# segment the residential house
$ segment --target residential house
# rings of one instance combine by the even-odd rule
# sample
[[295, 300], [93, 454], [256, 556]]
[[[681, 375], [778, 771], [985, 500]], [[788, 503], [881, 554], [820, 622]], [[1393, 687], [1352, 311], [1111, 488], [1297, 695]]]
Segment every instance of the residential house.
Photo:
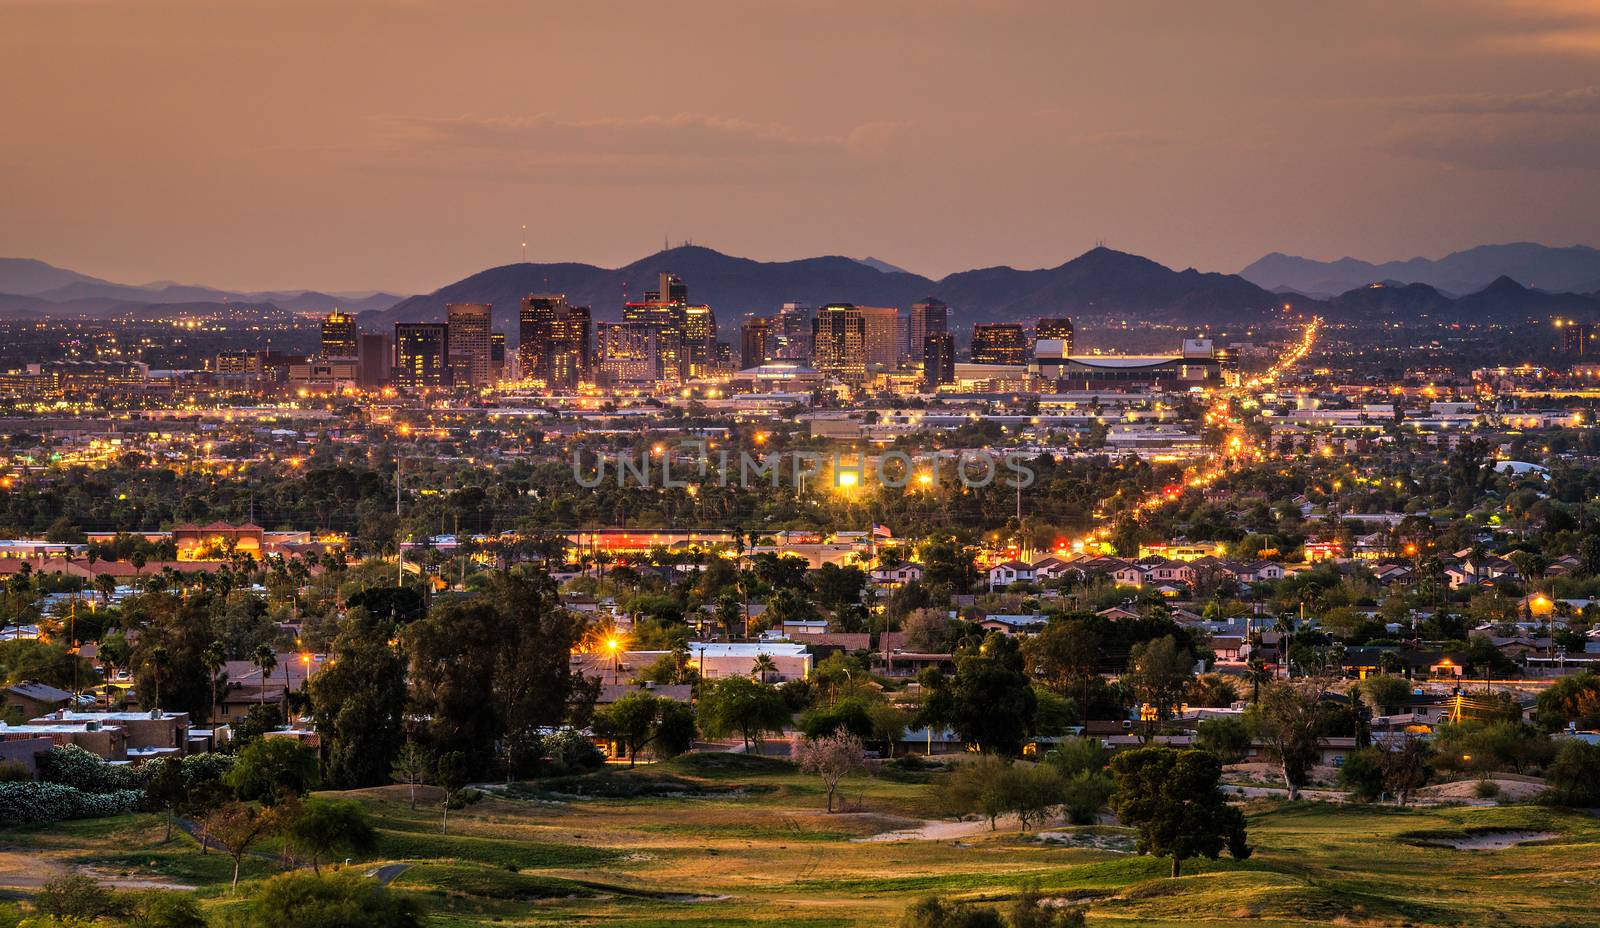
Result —
[[920, 582], [926, 573], [923, 566], [914, 562], [903, 562], [893, 567], [879, 567], [872, 570], [870, 575], [873, 582], [881, 586], [892, 588], [897, 588], [913, 582]]
[[1031, 565], [1017, 560], [1010, 560], [991, 567], [988, 572], [988, 583], [991, 590], [1003, 589], [1014, 583], [1026, 581], [1030, 582], [1034, 580], [1034, 573]]
[[35, 681], [24, 681], [7, 687], [0, 691], [0, 703], [6, 715], [14, 713], [23, 719], [34, 718], [70, 705], [73, 700], [73, 693]]

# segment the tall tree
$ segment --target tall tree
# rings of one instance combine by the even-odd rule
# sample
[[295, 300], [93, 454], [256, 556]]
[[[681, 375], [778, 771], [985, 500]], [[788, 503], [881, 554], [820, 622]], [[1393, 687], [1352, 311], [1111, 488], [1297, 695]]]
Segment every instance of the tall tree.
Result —
[[759, 745], [763, 735], [781, 731], [791, 718], [791, 713], [781, 694], [774, 688], [742, 676], [733, 676], [702, 683], [697, 700], [698, 725], [707, 737], [717, 738], [739, 735], [747, 752], [752, 744]]
[[330, 658], [310, 682], [312, 716], [321, 741], [320, 750], [324, 780], [331, 789], [349, 789], [387, 783], [394, 758], [403, 740], [403, 715], [407, 698], [404, 659], [390, 642], [391, 628], [386, 621], [377, 621], [363, 609], [353, 609], [343, 622], [330, 650]]
[[1138, 851], [1172, 858], [1171, 877], [1179, 877], [1183, 860], [1198, 856], [1216, 859], [1224, 849], [1239, 861], [1250, 856], [1243, 813], [1227, 803], [1220, 789], [1221, 764], [1210, 752], [1159, 747], [1144, 747], [1119, 753], [1111, 761], [1117, 788], [1111, 802], [1122, 823], [1139, 830]]
[[923, 723], [948, 725], [966, 742], [984, 751], [1014, 756], [1018, 754], [1033, 723], [1037, 702], [1031, 680], [1025, 671], [1019, 646], [1014, 638], [995, 633], [988, 636], [978, 647], [965, 649], [956, 656], [956, 673], [950, 678], [930, 678], [931, 691], [923, 704]]
[[1264, 741], [1269, 756], [1279, 765], [1290, 800], [1297, 799], [1301, 788], [1309, 781], [1310, 769], [1314, 765], [1320, 749], [1323, 718], [1320, 709], [1321, 699], [1327, 688], [1325, 680], [1315, 676], [1277, 682], [1265, 689], [1258, 705], [1251, 710], [1250, 720], [1256, 735]]
[[1165, 636], [1133, 646], [1130, 655], [1126, 679], [1135, 696], [1152, 708], [1157, 721], [1164, 721], [1171, 717], [1175, 706], [1180, 702], [1193, 679], [1194, 656], [1186, 650], [1180, 648], [1173, 636]]
[[427, 734], [437, 752], [461, 752], [473, 776], [481, 776], [498, 767], [508, 779], [527, 770], [536, 759], [539, 728], [559, 725], [566, 718], [570, 701], [582, 697], [592, 702], [594, 686], [572, 673], [570, 655], [582, 636], [583, 620], [561, 607], [554, 586], [545, 575], [532, 580], [501, 572], [494, 577], [487, 593], [441, 603], [407, 629], [414, 710], [428, 721]]
[[685, 703], [659, 696], [639, 689], [594, 712], [593, 728], [596, 734], [617, 740], [628, 757], [630, 766], [634, 766], [640, 753], [650, 747], [658, 758], [674, 757], [691, 747], [695, 732], [694, 710]]

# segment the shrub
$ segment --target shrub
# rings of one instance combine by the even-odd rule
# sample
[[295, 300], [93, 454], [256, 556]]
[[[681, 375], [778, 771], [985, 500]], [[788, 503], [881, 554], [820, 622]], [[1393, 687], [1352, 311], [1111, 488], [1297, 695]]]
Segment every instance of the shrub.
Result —
[[252, 904], [249, 914], [242, 922], [243, 928], [420, 928], [421, 924], [415, 903], [389, 891], [376, 882], [349, 872], [320, 876], [299, 872], [280, 875], [267, 882]]
[[98, 756], [76, 745], [52, 746], [39, 761], [39, 780], [62, 785], [90, 793], [107, 793], [143, 788], [143, 777], [131, 768], [109, 764]]
[[1546, 797], [1552, 804], [1575, 807], [1592, 807], [1600, 804], [1600, 745], [1591, 744], [1578, 740], [1570, 740], [1561, 747], [1546, 772], [1546, 780], [1550, 787]]
[[913, 904], [906, 912], [900, 922], [900, 928], [1005, 928], [1005, 921], [995, 909], [986, 907], [976, 907], [960, 902], [945, 902], [935, 897], [928, 897]]
[[546, 771], [553, 776], [567, 776], [599, 769], [605, 762], [604, 754], [586, 737], [575, 731], [568, 729], [554, 733], [541, 739], [541, 750], [546, 762]]
[[128, 907], [112, 890], [103, 887], [93, 879], [83, 875], [70, 875], [55, 878], [45, 883], [34, 897], [34, 909], [40, 914], [57, 918], [80, 919], [93, 919], [103, 917], [117, 917], [127, 913]]
[[132, 922], [133, 928], [206, 928], [207, 923], [197, 902], [192, 895], [174, 891], [154, 891], [140, 895]]
[[1105, 809], [1115, 789], [1113, 781], [1102, 773], [1082, 770], [1066, 780], [1061, 788], [1061, 800], [1065, 814], [1069, 822], [1075, 825], [1086, 825], [1095, 823], [1100, 812]]
[[1501, 791], [1499, 785], [1492, 780], [1486, 778], [1478, 781], [1474, 786], [1474, 794], [1477, 798], [1484, 799], [1490, 799], [1499, 796]]
[[104, 817], [124, 814], [134, 810], [144, 797], [142, 791], [132, 790], [98, 793], [85, 791], [57, 783], [22, 781], [0, 783], [0, 820], [12, 824], [46, 823], [71, 819]]
[[1364, 802], [1377, 801], [1385, 791], [1384, 774], [1380, 749], [1372, 746], [1349, 754], [1339, 771], [1340, 784], [1349, 791], [1354, 799]]

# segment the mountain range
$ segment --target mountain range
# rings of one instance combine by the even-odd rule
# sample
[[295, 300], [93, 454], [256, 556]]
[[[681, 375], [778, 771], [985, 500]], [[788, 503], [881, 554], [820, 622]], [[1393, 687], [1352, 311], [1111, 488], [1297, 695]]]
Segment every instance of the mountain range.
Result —
[[[1051, 314], [1199, 325], [1241, 324], [1264, 320], [1285, 308], [1353, 320], [1438, 318], [1464, 322], [1515, 321], [1559, 315], [1600, 322], [1600, 293], [1558, 291], [1510, 273], [1497, 273], [1479, 286], [1472, 283], [1488, 268], [1514, 266], [1534, 280], [1583, 280], [1585, 256], [1600, 256], [1595, 249], [1513, 245], [1478, 248], [1428, 264], [1454, 269], [1451, 288], [1390, 275], [1367, 279], [1368, 274], [1417, 262], [1370, 265], [1363, 272], [1344, 262], [1323, 263], [1271, 254], [1237, 275], [1171, 269], [1147, 258], [1099, 247], [1052, 268], [1023, 270], [1002, 266], [965, 271], [934, 279], [904, 271], [877, 259], [828, 256], [765, 263], [696, 246], [672, 248], [615, 269], [580, 263], [521, 263], [486, 269], [427, 294], [402, 298], [387, 294], [330, 294], [313, 291], [246, 293], [167, 283], [138, 286], [118, 284], [26, 259], [0, 259], [0, 317], [105, 316], [136, 309], [158, 311], [164, 307], [273, 306], [287, 310], [324, 312], [335, 307], [358, 313], [362, 328], [381, 331], [400, 321], [443, 321], [448, 302], [486, 302], [496, 305], [496, 328], [514, 332], [521, 298], [531, 293], [564, 293], [573, 304], [591, 306], [597, 320], [619, 319], [623, 303], [655, 288], [659, 273], [670, 271], [685, 280], [692, 301], [712, 305], [730, 336], [737, 319], [747, 313], [769, 314], [788, 301], [814, 306], [836, 301], [904, 307], [931, 295], [950, 304], [954, 329], [965, 332], [981, 321], [1028, 321]], [[1313, 270], [1327, 286], [1337, 282], [1324, 271], [1336, 266], [1358, 284], [1322, 297], [1305, 294]], [[1479, 265], [1459, 256], [1476, 254]]]
[[270, 304], [291, 311], [327, 312], [336, 308], [355, 313], [390, 307], [403, 297], [386, 293], [331, 294], [308, 290], [241, 292], [165, 281], [141, 285], [116, 283], [58, 267], [34, 259], [0, 258], [0, 316], [19, 318], [70, 316], [102, 316], [134, 309], [174, 309], [181, 306], [191, 310], [212, 304]]
[[1600, 291], [1600, 250], [1585, 246], [1558, 248], [1532, 243], [1512, 243], [1482, 246], [1455, 252], [1439, 259], [1415, 258], [1378, 264], [1347, 257], [1331, 262], [1272, 252], [1241, 270], [1238, 275], [1264, 288], [1281, 292], [1290, 291], [1318, 297], [1329, 297], [1377, 282], [1422, 283], [1448, 294], [1460, 295], [1478, 292], [1502, 277], [1510, 277], [1525, 286], [1551, 292], [1588, 293]]
[[378, 329], [399, 321], [442, 321], [447, 302], [489, 302], [509, 309], [497, 313], [500, 328], [512, 327], [521, 297], [536, 292], [564, 293], [573, 304], [591, 306], [597, 319], [618, 319], [623, 303], [655, 288], [659, 272], [672, 271], [687, 283], [691, 302], [710, 304], [726, 324], [746, 313], [770, 313], [789, 301], [815, 306], [835, 301], [904, 307], [931, 295], [951, 305], [954, 327], [963, 330], [978, 322], [1028, 320], [1044, 315], [1127, 315], [1143, 319], [1179, 320], [1200, 323], [1246, 321], [1262, 318], [1287, 302], [1310, 305], [1306, 298], [1284, 298], [1234, 275], [1171, 270], [1149, 259], [1098, 247], [1055, 268], [1034, 270], [994, 267], [957, 273], [937, 280], [898, 270], [881, 270], [863, 260], [833, 256], [763, 263], [692, 245], [666, 250], [614, 270], [576, 263], [507, 265], [486, 270], [427, 294], [410, 298], [383, 312], [361, 315], [361, 324]]

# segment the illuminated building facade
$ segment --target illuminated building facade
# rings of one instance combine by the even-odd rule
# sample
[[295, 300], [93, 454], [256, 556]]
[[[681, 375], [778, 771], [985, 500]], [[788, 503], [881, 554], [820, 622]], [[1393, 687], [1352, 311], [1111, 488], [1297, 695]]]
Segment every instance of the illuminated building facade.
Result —
[[1029, 359], [1031, 344], [1022, 325], [1014, 323], [987, 323], [975, 325], [972, 338], [972, 362], [978, 364], [1025, 365]]
[[897, 369], [900, 357], [900, 314], [896, 307], [864, 307], [858, 307], [863, 319], [863, 334], [865, 363], [868, 371], [887, 371]]
[[905, 353], [908, 360], [917, 361], [922, 359], [923, 351], [928, 335], [937, 332], [948, 332], [948, 305], [932, 297], [928, 297], [912, 306], [906, 320], [906, 344]]
[[451, 385], [449, 326], [442, 323], [395, 323], [393, 379], [397, 386], [415, 389], [446, 387]]
[[743, 319], [740, 329], [740, 351], [739, 366], [741, 370], [758, 366], [770, 359], [773, 337], [773, 321], [770, 317], [758, 317]]
[[326, 359], [350, 359], [358, 356], [358, 328], [354, 315], [335, 310], [324, 317], [321, 326], [321, 358]]
[[859, 307], [852, 304], [827, 304], [818, 310], [813, 320], [813, 342], [812, 365], [818, 372], [848, 381], [862, 381], [866, 374], [866, 324]]
[[1039, 319], [1034, 330], [1034, 336], [1035, 346], [1039, 340], [1054, 340], [1063, 342], [1065, 347], [1064, 353], [1069, 355], [1074, 352], [1075, 330], [1072, 319], [1064, 317]]
[[923, 387], [929, 391], [934, 391], [941, 385], [955, 383], [955, 345], [954, 338], [948, 331], [932, 331], [924, 337], [922, 357], [923, 375]]
[[465, 375], [456, 379], [456, 384], [483, 387], [492, 383], [491, 335], [492, 325], [492, 303], [454, 303], [446, 306], [450, 338], [451, 362], [453, 369]]

